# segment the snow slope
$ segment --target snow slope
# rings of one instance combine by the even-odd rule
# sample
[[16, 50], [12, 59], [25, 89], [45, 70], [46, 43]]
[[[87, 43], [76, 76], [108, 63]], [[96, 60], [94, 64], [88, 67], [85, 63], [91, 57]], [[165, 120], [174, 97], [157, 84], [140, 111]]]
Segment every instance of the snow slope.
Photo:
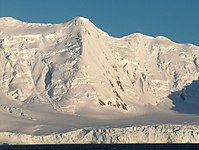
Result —
[[31, 134], [47, 134], [84, 127], [123, 126], [130, 126], [134, 124], [173, 123], [188, 123], [197, 124], [198, 117], [199, 81], [199, 47], [191, 44], [178, 44], [164, 37], [151, 37], [138, 33], [133, 34], [120, 38], [115, 38], [110, 36], [98, 28], [86, 18], [81, 17], [77, 17], [67, 22], [59, 24], [50, 24], [28, 23], [20, 21], [10, 17], [0, 18], [0, 103], [1, 131], [20, 132]]

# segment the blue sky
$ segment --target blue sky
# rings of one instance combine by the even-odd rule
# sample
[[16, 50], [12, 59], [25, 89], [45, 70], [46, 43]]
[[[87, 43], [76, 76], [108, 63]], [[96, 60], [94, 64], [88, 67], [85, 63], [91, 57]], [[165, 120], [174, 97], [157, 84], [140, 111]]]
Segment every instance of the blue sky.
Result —
[[127, 35], [132, 33], [139, 32], [148, 35], [155, 36], [160, 35], [165, 36], [177, 42], [184, 43], [191, 43], [199, 45], [199, 0], [0, 0], [0, 17], [9, 16], [25, 21], [30, 22], [57, 23], [65, 22], [76, 16], [82, 16], [88, 18], [97, 26], [108, 33], [113, 36], [119, 37]]

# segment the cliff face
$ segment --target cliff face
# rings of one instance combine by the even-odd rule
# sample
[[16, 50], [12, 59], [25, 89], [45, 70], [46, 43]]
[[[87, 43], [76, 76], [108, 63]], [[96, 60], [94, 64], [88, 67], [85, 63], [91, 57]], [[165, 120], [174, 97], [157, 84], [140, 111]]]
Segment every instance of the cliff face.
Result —
[[12, 133], [0, 133], [0, 143], [21, 144], [72, 144], [91, 143], [95, 144], [96, 143], [100, 144], [105, 143], [109, 144], [114, 143], [199, 143], [199, 130], [198, 126], [194, 126], [166, 125], [155, 125], [153, 126], [135, 126], [127, 128], [114, 128], [102, 129], [104, 128], [96, 129], [91, 129], [87, 128], [69, 132], [45, 136], [35, 136], [27, 135]]

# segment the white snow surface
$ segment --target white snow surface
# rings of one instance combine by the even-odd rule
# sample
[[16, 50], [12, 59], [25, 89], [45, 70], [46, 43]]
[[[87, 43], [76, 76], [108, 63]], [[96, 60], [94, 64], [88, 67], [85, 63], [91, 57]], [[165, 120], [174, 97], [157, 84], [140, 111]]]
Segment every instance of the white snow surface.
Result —
[[107, 129], [100, 128], [96, 129], [90, 128], [81, 129], [64, 133], [55, 134], [51, 135], [43, 136], [36, 136], [4, 132], [0, 133], [0, 143], [3, 144], [7, 143], [14, 144], [71, 144], [80, 144], [84, 143], [91, 144], [98, 144], [133, 143], [199, 143], [199, 126], [191, 126], [169, 125], [154, 125], [152, 126], [134, 126], [126, 128], [105, 128]]
[[16, 136], [16, 133], [36, 135], [45, 135], [79, 129], [78, 132], [82, 131], [86, 127], [127, 127], [137, 124], [141, 125], [164, 124], [181, 124], [198, 125], [199, 117], [199, 47], [191, 44], [178, 44], [163, 36], [152, 37], [137, 33], [132, 34], [125, 37], [119, 38], [112, 37], [97, 27], [87, 19], [82, 17], [77, 17], [67, 22], [59, 24], [50, 24], [28, 23], [20, 21], [10, 17], [0, 18], [0, 125], [0, 131], [5, 135], [10, 134]]

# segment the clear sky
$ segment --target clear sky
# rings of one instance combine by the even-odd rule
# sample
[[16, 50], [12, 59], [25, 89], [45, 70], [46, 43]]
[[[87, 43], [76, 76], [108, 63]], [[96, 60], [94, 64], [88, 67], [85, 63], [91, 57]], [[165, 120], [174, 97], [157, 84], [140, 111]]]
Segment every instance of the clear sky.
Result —
[[59, 23], [64, 22], [71, 19], [76, 16], [82, 16], [90, 19], [95, 25], [108, 33], [113, 36], [120, 37], [133, 33], [137, 32], [142, 33], [148, 35], [155, 36], [160, 35], [165, 36], [177, 42], [184, 43], [191, 43], [199, 45], [199, 0], [0, 0], [0, 17], [10, 16], [24, 21], [31, 22], [54, 23]]

